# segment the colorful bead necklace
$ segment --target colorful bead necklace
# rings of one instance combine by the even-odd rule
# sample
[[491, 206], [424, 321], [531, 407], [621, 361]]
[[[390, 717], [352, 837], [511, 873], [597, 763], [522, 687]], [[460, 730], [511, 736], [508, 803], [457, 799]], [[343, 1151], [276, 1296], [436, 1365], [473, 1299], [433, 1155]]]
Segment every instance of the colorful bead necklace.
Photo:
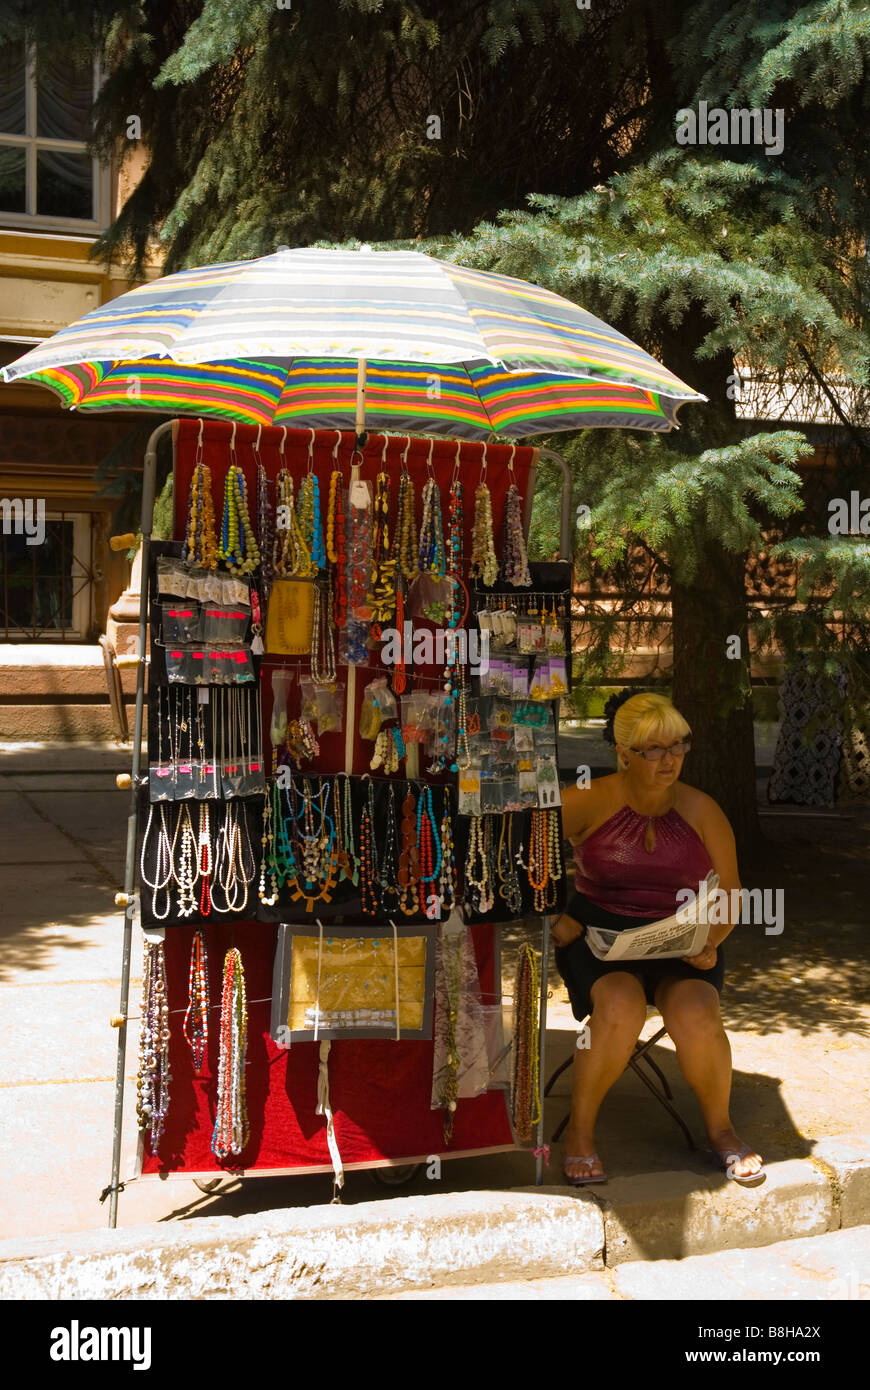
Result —
[[169, 1050], [170, 1034], [164, 944], [160, 943], [146, 943], [145, 949], [137, 1090], [137, 1113], [140, 1129], [150, 1129], [150, 1140], [153, 1153], [157, 1152], [169, 1106], [169, 1085], [171, 1078], [169, 1067]]
[[247, 1006], [245, 981], [240, 951], [234, 947], [226, 952], [223, 970], [216, 1110], [216, 1117], [211, 1147], [216, 1157], [222, 1159], [241, 1154], [249, 1140], [249, 1126], [246, 1101], [245, 1068], [247, 1041]]
[[246, 487], [243, 470], [236, 464], [231, 464], [226, 475], [221, 540], [218, 555], [232, 574], [252, 573], [260, 562], [260, 554], [248, 510]]
[[195, 1071], [199, 1074], [202, 1070], [207, 1050], [209, 1002], [208, 959], [204, 938], [201, 931], [196, 931], [192, 941], [189, 971], [189, 998], [183, 1024], [183, 1034], [192, 1051]]
[[201, 445], [198, 450], [198, 460], [194, 467], [191, 479], [184, 547], [184, 557], [188, 563], [208, 569], [217, 569], [218, 551], [215, 524], [211, 471], [209, 467], [201, 461]]

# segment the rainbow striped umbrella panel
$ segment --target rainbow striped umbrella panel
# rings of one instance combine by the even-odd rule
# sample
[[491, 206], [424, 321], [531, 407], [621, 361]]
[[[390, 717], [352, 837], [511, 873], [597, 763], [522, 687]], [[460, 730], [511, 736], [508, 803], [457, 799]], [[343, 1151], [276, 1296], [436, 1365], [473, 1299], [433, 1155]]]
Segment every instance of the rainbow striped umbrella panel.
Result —
[[417, 252], [283, 249], [264, 257], [185, 270], [140, 286], [95, 309], [3, 369], [6, 382], [25, 378], [54, 390], [67, 407], [87, 411], [140, 409], [258, 424], [350, 429], [358, 421], [359, 363], [365, 362], [365, 425], [371, 430], [465, 438], [520, 437], [557, 431], [606, 426], [669, 432], [681, 404], [706, 400], [622, 334], [574, 303], [531, 283], [446, 262]]

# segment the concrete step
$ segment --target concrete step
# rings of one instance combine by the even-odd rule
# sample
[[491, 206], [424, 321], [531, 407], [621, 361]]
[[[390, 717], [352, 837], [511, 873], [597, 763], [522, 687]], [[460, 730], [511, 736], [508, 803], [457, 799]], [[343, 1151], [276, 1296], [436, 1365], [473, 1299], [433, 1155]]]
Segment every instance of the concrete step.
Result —
[[646, 1267], [727, 1250], [772, 1247], [787, 1233], [794, 1240], [855, 1227], [870, 1221], [870, 1136], [819, 1144], [813, 1159], [770, 1164], [765, 1185], [746, 1189], [718, 1174], [656, 1173], [611, 1181], [606, 1190], [524, 1188], [508, 1192], [464, 1192], [363, 1203], [274, 1210], [248, 1215], [0, 1242], [0, 1299], [206, 1298], [362, 1298], [440, 1287], [581, 1276], [643, 1262]]

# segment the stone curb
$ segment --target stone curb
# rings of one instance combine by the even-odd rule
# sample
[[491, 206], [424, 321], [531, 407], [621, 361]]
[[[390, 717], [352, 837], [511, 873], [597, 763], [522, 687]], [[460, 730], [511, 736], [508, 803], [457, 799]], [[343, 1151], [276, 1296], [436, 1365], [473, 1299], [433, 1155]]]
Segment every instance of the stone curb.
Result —
[[812, 1158], [769, 1164], [764, 1185], [747, 1189], [717, 1173], [664, 1172], [614, 1179], [602, 1188], [549, 1187], [420, 1196], [340, 1206], [281, 1209], [239, 1217], [219, 1217], [0, 1242], [0, 1299], [219, 1298], [361, 1299], [441, 1286], [578, 1275], [639, 1261], [671, 1260], [720, 1251], [759, 1247], [870, 1223], [870, 1135], [820, 1141]]
[[198, 1299], [202, 1298], [351, 1299], [452, 1283], [522, 1277], [533, 1270], [545, 1276], [603, 1268], [603, 1222], [600, 1209], [589, 1197], [555, 1195], [536, 1189], [534, 1193], [460, 1193], [396, 1199], [354, 1205], [280, 1210], [239, 1217], [217, 1217], [175, 1224], [160, 1224], [55, 1237], [0, 1242], [0, 1299]]

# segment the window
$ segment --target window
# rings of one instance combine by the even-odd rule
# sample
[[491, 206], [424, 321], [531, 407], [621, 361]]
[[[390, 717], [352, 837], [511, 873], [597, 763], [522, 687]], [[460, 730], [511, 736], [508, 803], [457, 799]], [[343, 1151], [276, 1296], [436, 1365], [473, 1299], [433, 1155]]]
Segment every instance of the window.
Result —
[[28, 537], [10, 524], [0, 526], [0, 642], [85, 641], [91, 624], [93, 577], [91, 559], [91, 519], [88, 513], [45, 513], [45, 532], [42, 544], [28, 544]]
[[55, 59], [45, 60], [19, 42], [0, 45], [0, 224], [8, 227], [95, 232], [109, 224], [109, 172], [87, 153], [91, 107], [96, 89], [95, 68]]

